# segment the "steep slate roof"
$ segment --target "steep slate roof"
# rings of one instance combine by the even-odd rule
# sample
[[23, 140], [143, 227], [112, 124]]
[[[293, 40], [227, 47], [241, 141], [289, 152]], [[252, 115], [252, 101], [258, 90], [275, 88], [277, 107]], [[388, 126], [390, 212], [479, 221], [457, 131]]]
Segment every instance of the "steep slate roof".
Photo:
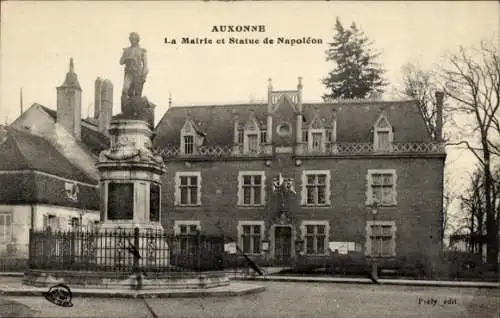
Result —
[[[93, 154], [98, 155], [101, 151], [109, 148], [110, 141], [109, 138], [100, 132], [87, 127], [81, 124], [81, 140]], [[57, 111], [46, 107], [42, 105], [38, 104], [43, 110], [55, 120], [57, 120]], [[87, 123], [92, 125], [93, 123], [88, 120], [82, 119], [82, 121], [86, 121]]]
[[[316, 111], [320, 118], [325, 120], [326, 126], [330, 126], [335, 112], [337, 117], [337, 141], [357, 143], [370, 142], [372, 137], [373, 126], [381, 114], [385, 113], [395, 132], [394, 137], [394, 142], [428, 142], [432, 140], [415, 101], [345, 101], [333, 103], [303, 103], [304, 129], [311, 122]], [[253, 109], [256, 119], [266, 125], [267, 104], [239, 104], [237, 105], [218, 105], [173, 107], [169, 109], [156, 127], [155, 146], [160, 147], [178, 145], [180, 140], [180, 131], [184, 124], [188, 115], [206, 135], [205, 145], [209, 146], [218, 145], [232, 145], [234, 132], [234, 117], [237, 113], [240, 122], [245, 123]]]
[[46, 140], [42, 138], [14, 128], [9, 128], [7, 132], [7, 137], [4, 143], [0, 144], [0, 171], [33, 170], [44, 172], [64, 178], [95, 185], [96, 181], [89, 177], [69, 161]]

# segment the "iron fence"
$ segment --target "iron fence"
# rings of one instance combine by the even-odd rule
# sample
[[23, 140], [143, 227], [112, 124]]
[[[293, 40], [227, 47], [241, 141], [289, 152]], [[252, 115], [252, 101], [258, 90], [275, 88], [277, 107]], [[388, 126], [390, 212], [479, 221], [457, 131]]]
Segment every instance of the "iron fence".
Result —
[[223, 269], [224, 248], [223, 237], [204, 235], [198, 232], [190, 234], [177, 235], [169, 234], [163, 231], [141, 231], [137, 228], [132, 230], [92, 231], [51, 231], [50, 229], [43, 231], [30, 230], [28, 268], [33, 269], [100, 271], [127, 272], [135, 271], [152, 272], [196, 271], [219, 270]]

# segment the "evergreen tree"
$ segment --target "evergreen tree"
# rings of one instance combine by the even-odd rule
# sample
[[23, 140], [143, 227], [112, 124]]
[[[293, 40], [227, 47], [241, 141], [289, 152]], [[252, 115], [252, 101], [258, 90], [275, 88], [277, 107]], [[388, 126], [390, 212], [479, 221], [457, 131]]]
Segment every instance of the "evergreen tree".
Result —
[[379, 96], [383, 93], [383, 87], [387, 85], [382, 76], [384, 72], [380, 65], [374, 61], [380, 54], [372, 51], [369, 46], [371, 45], [362, 31], [358, 29], [354, 21], [349, 28], [344, 28], [337, 16], [335, 29], [336, 33], [326, 52], [326, 60], [335, 62], [336, 68], [329, 73], [327, 78], [323, 79], [323, 83], [328, 90], [328, 93], [323, 95], [323, 99], [354, 98], [363, 98]]

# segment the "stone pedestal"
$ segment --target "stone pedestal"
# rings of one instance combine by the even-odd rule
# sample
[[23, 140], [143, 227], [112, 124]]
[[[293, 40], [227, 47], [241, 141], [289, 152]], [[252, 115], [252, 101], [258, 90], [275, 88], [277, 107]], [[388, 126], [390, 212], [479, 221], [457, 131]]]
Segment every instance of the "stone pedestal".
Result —
[[[119, 117], [111, 121], [109, 131], [111, 138], [111, 149], [102, 152], [96, 165], [100, 173], [101, 205], [101, 221], [100, 232], [110, 236], [105, 244], [107, 249], [116, 250], [110, 254], [106, 249], [98, 248], [97, 253], [97, 258], [102, 265], [110, 266], [117, 265], [131, 265], [134, 260], [133, 254], [127, 251], [132, 245], [137, 248], [141, 256], [141, 265], [167, 266], [168, 260], [167, 242], [162, 238], [163, 228], [161, 224], [161, 175], [165, 170], [162, 158], [153, 154], [151, 139], [152, 133], [150, 124], [143, 120], [125, 119]], [[137, 227], [139, 233], [133, 234]], [[156, 238], [151, 238], [149, 234]]]

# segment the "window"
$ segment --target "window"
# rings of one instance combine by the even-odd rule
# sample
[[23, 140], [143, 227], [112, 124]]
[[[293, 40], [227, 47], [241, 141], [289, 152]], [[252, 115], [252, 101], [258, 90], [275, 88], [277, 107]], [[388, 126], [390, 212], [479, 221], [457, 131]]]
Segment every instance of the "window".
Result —
[[329, 230], [330, 230], [328, 221], [303, 221], [301, 225], [301, 230], [304, 237], [304, 241], [305, 253], [311, 255], [320, 255], [325, 254], [328, 247], [327, 245], [328, 239]]
[[244, 130], [242, 129], [238, 129], [238, 142], [239, 144], [243, 144], [244, 140]]
[[53, 231], [59, 230], [60, 226], [60, 218], [59, 218], [54, 215], [50, 215], [50, 214], [44, 216], [43, 221], [44, 229], [50, 228]]
[[10, 213], [0, 213], [0, 241], [10, 241], [12, 238], [12, 214]]
[[302, 204], [304, 205], [317, 206], [330, 205], [330, 172], [327, 170], [321, 170], [319, 171], [303, 171], [302, 180], [303, 187], [302, 196]]
[[239, 189], [238, 194], [238, 205], [248, 205], [246, 206], [263, 205], [264, 203], [264, 195], [265, 173], [262, 171], [244, 171], [239, 173], [238, 180]]
[[239, 242], [239, 246], [245, 254], [261, 254], [261, 243], [263, 239], [264, 226], [264, 222], [258, 221], [240, 221], [238, 225]]
[[201, 205], [201, 174], [198, 172], [177, 172], [175, 181], [176, 187], [174, 197], [176, 205], [182, 206], [186, 206]]
[[390, 257], [395, 256], [395, 238], [396, 228], [394, 222], [386, 221], [368, 221], [367, 224], [367, 242], [366, 255], [374, 257]]
[[302, 129], [302, 142], [308, 142], [308, 133], [309, 133], [308, 129]]
[[185, 135], [184, 137], [183, 135], [184, 141], [184, 154], [193, 154], [194, 152], [194, 136], [192, 135]]
[[277, 132], [280, 136], [285, 137], [290, 136], [291, 132], [291, 125], [288, 123], [280, 123], [277, 128]]
[[376, 132], [377, 136], [376, 140], [377, 138], [376, 150], [385, 151], [386, 151], [390, 150], [390, 146], [389, 131], [378, 131]]
[[390, 151], [392, 148], [393, 134], [392, 127], [387, 119], [383, 113], [377, 121], [375, 125], [374, 132], [374, 151]]
[[72, 230], [78, 230], [80, 227], [80, 219], [77, 217], [72, 217], [71, 220], [71, 226]]
[[257, 134], [249, 134], [247, 135], [248, 141], [248, 152], [251, 153], [257, 153], [258, 151], [258, 143]]
[[160, 220], [160, 185], [153, 183], [151, 183], [150, 188], [150, 210], [149, 217], [150, 221], [155, 222], [159, 222]]
[[329, 143], [333, 142], [333, 134], [332, 130], [327, 130], [326, 133], [327, 138], [327, 142]]
[[368, 179], [367, 204], [372, 204], [376, 201], [379, 205], [396, 205], [396, 175], [395, 170], [369, 170], [367, 178]]
[[181, 205], [193, 205], [197, 203], [197, 177], [195, 176], [182, 176], [180, 177], [181, 199]]
[[201, 229], [200, 221], [174, 221], [174, 232], [177, 237], [178, 241], [178, 247], [180, 253], [189, 253], [193, 254], [195, 251], [197, 244], [198, 244], [197, 239], [198, 234]]
[[323, 133], [319, 132], [314, 132], [310, 135], [312, 135], [312, 151], [317, 152], [321, 152], [323, 147]]
[[263, 143], [267, 143], [267, 131], [261, 131], [260, 134], [260, 142]]

